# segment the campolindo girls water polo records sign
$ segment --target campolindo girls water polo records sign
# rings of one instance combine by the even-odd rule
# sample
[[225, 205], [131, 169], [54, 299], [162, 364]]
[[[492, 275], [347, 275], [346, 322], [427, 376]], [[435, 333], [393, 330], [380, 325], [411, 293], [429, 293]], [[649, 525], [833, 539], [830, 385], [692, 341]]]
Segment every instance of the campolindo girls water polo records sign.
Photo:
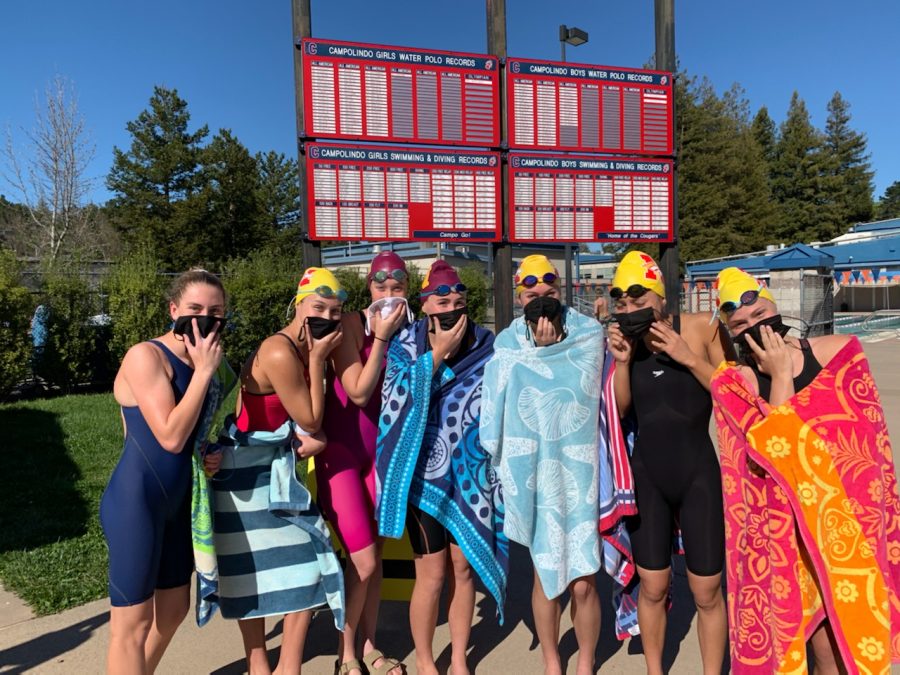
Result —
[[671, 155], [673, 151], [673, 99], [672, 74], [667, 72], [511, 58], [507, 62], [507, 85], [509, 148], [525, 149], [568, 150], [583, 152], [616, 153], [635, 155]]
[[510, 154], [509, 165], [510, 240], [521, 242], [547, 241], [598, 242], [672, 241], [674, 165], [671, 160], [635, 158]]
[[498, 147], [499, 141], [499, 59], [489, 55], [424, 50], [398, 47], [307, 38], [302, 41], [305, 133], [308, 137], [370, 141]]
[[458, 240], [496, 241], [500, 239], [500, 155], [494, 152], [431, 148], [355, 146], [317, 143], [307, 145], [307, 185], [311, 238], [328, 240], [394, 240], [437, 241]]

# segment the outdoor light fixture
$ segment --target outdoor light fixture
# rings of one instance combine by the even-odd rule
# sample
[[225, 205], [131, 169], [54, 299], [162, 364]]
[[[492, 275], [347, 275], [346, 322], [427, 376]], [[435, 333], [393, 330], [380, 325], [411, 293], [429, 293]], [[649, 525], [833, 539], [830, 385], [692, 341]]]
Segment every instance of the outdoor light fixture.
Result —
[[567, 43], [573, 46], [578, 46], [587, 42], [588, 40], [588, 33], [576, 27], [568, 27], [562, 24], [559, 28], [560, 41]]

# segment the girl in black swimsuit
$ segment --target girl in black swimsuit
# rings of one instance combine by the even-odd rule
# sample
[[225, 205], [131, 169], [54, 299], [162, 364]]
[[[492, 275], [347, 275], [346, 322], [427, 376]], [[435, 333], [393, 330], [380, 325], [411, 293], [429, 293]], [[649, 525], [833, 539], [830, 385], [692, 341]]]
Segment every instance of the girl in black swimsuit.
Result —
[[683, 537], [689, 584], [697, 607], [699, 640], [705, 674], [721, 673], [725, 649], [727, 625], [721, 578], [724, 562], [724, 522], [719, 463], [708, 432], [712, 402], [707, 388], [716, 366], [724, 360], [727, 338], [707, 313], [670, 317], [663, 312], [665, 291], [660, 270], [649, 255], [633, 251], [623, 259], [612, 282], [611, 294], [614, 304], [613, 322], [608, 329], [610, 348], [617, 362], [614, 378], [617, 405], [623, 417], [633, 413], [638, 429], [631, 461], [639, 513], [627, 522], [639, 578], [638, 619], [648, 674], [661, 674], [667, 601], [670, 586], [673, 530], [679, 526]]

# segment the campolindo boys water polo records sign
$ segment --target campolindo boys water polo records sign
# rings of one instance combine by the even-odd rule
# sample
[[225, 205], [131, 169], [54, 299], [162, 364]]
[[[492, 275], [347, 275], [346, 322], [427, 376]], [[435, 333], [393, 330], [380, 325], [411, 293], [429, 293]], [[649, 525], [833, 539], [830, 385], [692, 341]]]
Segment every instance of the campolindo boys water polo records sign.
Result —
[[522, 242], [545, 241], [595, 242], [672, 241], [674, 164], [669, 160], [633, 158], [509, 154], [510, 240]]
[[306, 38], [302, 41], [305, 130], [307, 137], [387, 142], [404, 142], [495, 147], [499, 146], [499, 60], [489, 55], [458, 53]]
[[307, 184], [311, 238], [321, 240], [402, 240], [433, 241], [460, 240], [495, 241], [500, 240], [500, 153], [454, 149], [429, 149], [410, 147], [367, 147], [316, 143], [307, 145]]
[[667, 72], [509, 58], [507, 62], [507, 88], [509, 147], [514, 148], [650, 155], [671, 155], [673, 151], [673, 99], [672, 74]]

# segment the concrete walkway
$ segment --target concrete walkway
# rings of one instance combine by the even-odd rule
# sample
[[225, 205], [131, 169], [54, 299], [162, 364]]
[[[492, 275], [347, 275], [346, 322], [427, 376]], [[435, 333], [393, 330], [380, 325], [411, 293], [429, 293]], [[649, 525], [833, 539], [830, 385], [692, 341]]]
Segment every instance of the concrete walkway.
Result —
[[[66, 673], [101, 673], [104, 669], [108, 635], [108, 602], [104, 599], [52, 616], [37, 618], [15, 596], [0, 589], [0, 675], [29, 672]], [[471, 640], [469, 663], [473, 673], [531, 675], [541, 673], [539, 648], [533, 629], [530, 606], [531, 568], [527, 553], [521, 547], [513, 546], [510, 589], [505, 625], [497, 625], [494, 604], [479, 593]], [[189, 618], [175, 637], [160, 666], [159, 673], [215, 673], [220, 675], [244, 673], [243, 650], [237, 624], [216, 617], [202, 630]], [[672, 674], [696, 675], [702, 672], [697, 640], [695, 614], [687, 585], [682, 561], [676, 568], [674, 607], [669, 616], [665, 661]], [[893, 339], [866, 343], [865, 347], [881, 394], [894, 446], [895, 465], [900, 451], [900, 340]], [[639, 638], [620, 644], [613, 635], [610, 605], [611, 585], [603, 573], [597, 577], [605, 617], [595, 661], [603, 673], [640, 673], [644, 672]], [[408, 629], [407, 604], [387, 601], [381, 609], [380, 647], [389, 654], [405, 659], [411, 673], [415, 673], [412, 644]], [[316, 616], [307, 639], [303, 673], [307, 675], [330, 675], [333, 671], [337, 638], [329, 613]], [[435, 650], [440, 668], [449, 666], [449, 634], [445, 615], [441, 615], [435, 639]], [[570, 672], [574, 672], [575, 639], [568, 616], [564, 615], [561, 631], [561, 652]], [[278, 660], [281, 628], [280, 622], [271, 620], [267, 624], [271, 661]], [[900, 666], [891, 671], [900, 675]]]

